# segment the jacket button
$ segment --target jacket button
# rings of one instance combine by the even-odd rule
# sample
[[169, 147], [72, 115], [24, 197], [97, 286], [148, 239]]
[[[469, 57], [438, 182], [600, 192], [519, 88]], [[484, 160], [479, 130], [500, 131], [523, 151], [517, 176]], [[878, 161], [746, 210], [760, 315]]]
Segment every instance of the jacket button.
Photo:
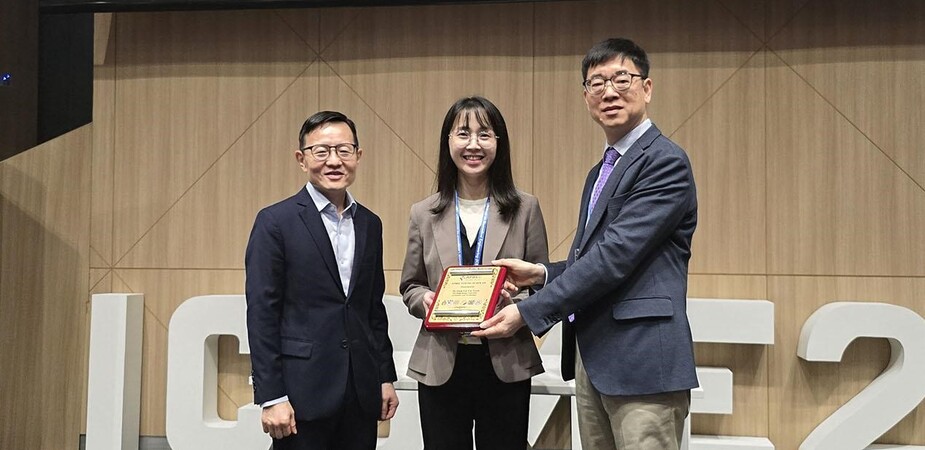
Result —
[[348, 341], [345, 339], [341, 341], [341, 347], [345, 349], [349, 348], [348, 347]]

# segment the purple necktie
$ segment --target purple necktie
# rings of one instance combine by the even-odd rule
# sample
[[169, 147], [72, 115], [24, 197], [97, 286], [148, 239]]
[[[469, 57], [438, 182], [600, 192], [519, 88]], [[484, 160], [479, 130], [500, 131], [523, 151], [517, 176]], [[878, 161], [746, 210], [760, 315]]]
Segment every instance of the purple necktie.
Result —
[[600, 171], [599, 177], [594, 187], [590, 200], [588, 212], [588, 218], [593, 212], [597, 201], [609, 176], [610, 175], [619, 156], [619, 153], [612, 147], [608, 147], [604, 154], [604, 159]]
[[[595, 205], [614, 167], [615, 163], [620, 155], [614, 147], [609, 147], [605, 150], [603, 163], [601, 167], [599, 177], [593, 189], [589, 204], [588, 217], [593, 213]], [[575, 315], [571, 313], [568, 317], [568, 322], [574, 322]]]

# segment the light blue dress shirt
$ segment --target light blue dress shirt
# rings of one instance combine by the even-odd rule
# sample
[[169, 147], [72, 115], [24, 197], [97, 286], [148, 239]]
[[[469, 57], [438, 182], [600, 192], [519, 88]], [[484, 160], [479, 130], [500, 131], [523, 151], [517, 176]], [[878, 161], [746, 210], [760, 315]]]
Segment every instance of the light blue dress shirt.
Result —
[[352, 271], [356, 241], [353, 217], [357, 208], [356, 202], [350, 194], [346, 192], [346, 206], [342, 214], [338, 216], [336, 206], [311, 184], [307, 183], [306, 188], [311, 196], [318, 211], [319, 211], [333, 249], [345, 295], [349, 294], [349, 287]]

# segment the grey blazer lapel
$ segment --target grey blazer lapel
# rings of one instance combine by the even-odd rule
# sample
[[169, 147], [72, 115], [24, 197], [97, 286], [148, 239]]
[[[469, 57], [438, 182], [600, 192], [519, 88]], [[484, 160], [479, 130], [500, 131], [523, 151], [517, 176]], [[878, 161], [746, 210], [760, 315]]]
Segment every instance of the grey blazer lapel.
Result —
[[310, 194], [303, 189], [304, 195], [300, 195], [298, 199], [298, 203], [302, 208], [299, 212], [300, 219], [301, 218], [320, 253], [329, 273], [333, 278], [339, 288], [343, 291], [343, 287], [337, 267], [333, 249], [319, 211], [316, 208]]

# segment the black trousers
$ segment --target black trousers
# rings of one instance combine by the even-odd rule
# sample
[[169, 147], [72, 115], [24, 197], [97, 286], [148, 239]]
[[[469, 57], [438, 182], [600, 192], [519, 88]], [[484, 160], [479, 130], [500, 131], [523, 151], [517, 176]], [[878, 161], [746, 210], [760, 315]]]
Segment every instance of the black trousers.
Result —
[[505, 383], [498, 379], [492, 366], [487, 345], [460, 345], [457, 350], [454, 371], [447, 383], [440, 386], [426, 386], [419, 382], [419, 400], [424, 446], [425, 450], [471, 450], [473, 446], [473, 423], [475, 428], [475, 442], [477, 450], [524, 450], [527, 445], [528, 418], [531, 383], [529, 379], [512, 383]]
[[291, 435], [285, 438], [273, 441], [273, 450], [374, 450], [377, 443], [377, 436], [378, 418], [362, 410], [358, 399], [353, 381], [352, 369], [348, 375], [348, 379], [343, 407], [332, 417], [310, 421], [301, 421], [296, 417], [297, 434]]

